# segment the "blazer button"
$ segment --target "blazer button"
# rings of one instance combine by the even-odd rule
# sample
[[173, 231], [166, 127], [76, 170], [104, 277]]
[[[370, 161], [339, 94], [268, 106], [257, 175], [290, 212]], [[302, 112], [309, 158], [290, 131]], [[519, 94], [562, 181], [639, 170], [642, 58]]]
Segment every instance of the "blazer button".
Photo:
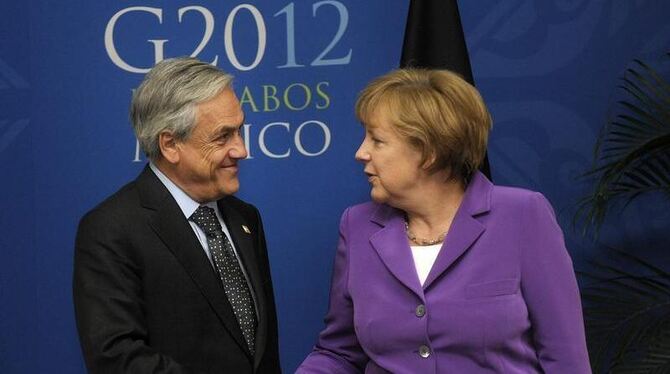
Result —
[[415, 310], [415, 315], [420, 318], [426, 315], [426, 310], [425, 305], [421, 304], [417, 306]]
[[421, 345], [419, 348], [419, 355], [423, 358], [428, 358], [430, 355], [430, 349], [429, 347], [425, 345]]

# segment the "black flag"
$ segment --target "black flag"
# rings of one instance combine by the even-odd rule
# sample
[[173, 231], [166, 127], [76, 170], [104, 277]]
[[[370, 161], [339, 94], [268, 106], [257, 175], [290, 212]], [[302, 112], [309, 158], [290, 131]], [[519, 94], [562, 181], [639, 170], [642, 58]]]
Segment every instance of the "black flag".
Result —
[[[408, 15], [401, 58], [400, 67], [438, 68], [451, 70], [461, 75], [465, 80], [474, 85], [474, 81], [456, 0], [411, 0]], [[486, 155], [480, 169], [491, 180], [488, 158]]]

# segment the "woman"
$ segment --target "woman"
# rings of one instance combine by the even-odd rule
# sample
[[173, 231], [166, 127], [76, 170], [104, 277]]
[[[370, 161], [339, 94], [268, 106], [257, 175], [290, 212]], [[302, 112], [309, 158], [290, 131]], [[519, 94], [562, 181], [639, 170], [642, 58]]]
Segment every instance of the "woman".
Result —
[[484, 157], [491, 118], [477, 90], [453, 73], [447, 71], [407, 69], [394, 71], [377, 79], [362, 91], [355, 110], [365, 129], [365, 137], [356, 154], [371, 185], [372, 202], [347, 208], [342, 217], [326, 324], [312, 353], [299, 368], [298, 373], [443, 373], [590, 373], [578, 288], [562, 235], [549, 203], [541, 194], [521, 189], [495, 186], [477, 170]]

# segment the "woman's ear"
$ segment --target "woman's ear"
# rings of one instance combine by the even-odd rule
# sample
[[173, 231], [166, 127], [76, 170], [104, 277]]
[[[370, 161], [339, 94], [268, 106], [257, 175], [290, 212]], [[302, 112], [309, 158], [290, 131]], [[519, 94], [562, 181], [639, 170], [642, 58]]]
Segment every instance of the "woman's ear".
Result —
[[430, 152], [432, 153], [427, 157], [423, 163], [422, 162], [421, 168], [425, 170], [428, 170], [435, 164], [437, 157], [434, 152]]

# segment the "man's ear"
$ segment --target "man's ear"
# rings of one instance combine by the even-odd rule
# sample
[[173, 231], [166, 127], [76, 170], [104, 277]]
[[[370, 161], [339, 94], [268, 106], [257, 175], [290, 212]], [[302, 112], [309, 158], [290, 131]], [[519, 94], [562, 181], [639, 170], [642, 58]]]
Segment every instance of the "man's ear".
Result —
[[172, 132], [168, 131], [162, 131], [159, 135], [158, 144], [163, 158], [168, 162], [172, 164], [178, 163], [180, 159], [179, 142], [175, 138]]

